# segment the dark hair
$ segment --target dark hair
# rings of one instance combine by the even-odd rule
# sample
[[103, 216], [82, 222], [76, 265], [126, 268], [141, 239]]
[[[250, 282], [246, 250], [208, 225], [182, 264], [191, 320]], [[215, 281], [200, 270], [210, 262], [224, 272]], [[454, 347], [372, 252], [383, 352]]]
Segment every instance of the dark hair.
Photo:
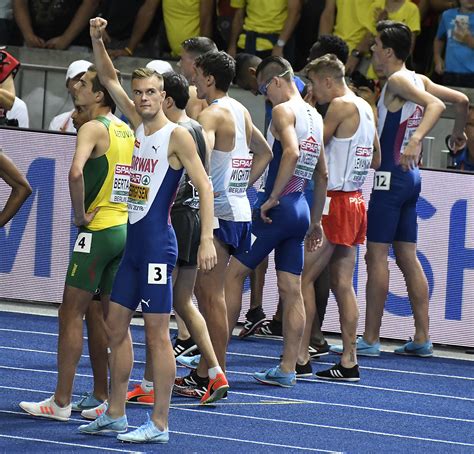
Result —
[[224, 51], [212, 52], [212, 51], [204, 54], [196, 58], [195, 62], [195, 66], [203, 71], [203, 74], [207, 76], [213, 76], [215, 80], [215, 85], [216, 89], [227, 92], [232, 81], [235, 75], [235, 60]]
[[[115, 112], [116, 108], [116, 104], [107, 90], [100, 81], [95, 65], [90, 65], [87, 71], [95, 74], [92, 80], [91, 79], [92, 85], [92, 90], [95, 94], [100, 91], [104, 94], [103, 105], [110, 107], [111, 111]], [[116, 74], [120, 84], [122, 80], [121, 74], [119, 70], [115, 69]]]
[[261, 58], [255, 55], [247, 53], [238, 53], [235, 58], [235, 76], [234, 83], [242, 79], [247, 73], [249, 68], [254, 66], [256, 69], [262, 60]]
[[277, 56], [271, 56], [264, 59], [258, 66], [256, 72], [257, 77], [262, 73], [265, 79], [269, 79], [282, 73], [288, 70], [288, 72], [283, 78], [288, 81], [291, 81], [293, 77], [293, 70], [289, 62], [285, 59], [281, 57]]
[[318, 39], [312, 46], [309, 53], [308, 61], [311, 61], [322, 56], [326, 54], [333, 54], [344, 64], [346, 64], [348, 59], [349, 53], [349, 49], [347, 43], [341, 38], [337, 36], [333, 35], [321, 35]]
[[389, 20], [384, 20], [377, 23], [376, 29], [380, 36], [380, 39], [384, 48], [389, 48], [393, 49], [395, 56], [400, 60], [405, 62], [410, 54], [412, 42], [412, 34], [410, 28], [406, 25], [402, 23]]
[[166, 96], [173, 99], [177, 108], [182, 110], [185, 109], [189, 99], [189, 84], [184, 76], [175, 72], [170, 72], [162, 74], [164, 85], [164, 91], [166, 92]]
[[202, 55], [208, 52], [213, 51], [218, 51], [216, 44], [210, 38], [198, 36], [199, 37], [194, 37], [187, 39], [181, 43], [182, 48], [187, 52], [194, 54], [197, 56]]

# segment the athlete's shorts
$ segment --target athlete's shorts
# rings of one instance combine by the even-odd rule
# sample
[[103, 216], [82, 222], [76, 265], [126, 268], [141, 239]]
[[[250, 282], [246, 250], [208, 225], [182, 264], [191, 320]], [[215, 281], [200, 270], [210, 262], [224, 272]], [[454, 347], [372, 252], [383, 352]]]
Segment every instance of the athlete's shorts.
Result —
[[177, 264], [181, 267], [195, 267], [197, 264], [197, 255], [200, 242], [200, 219], [198, 210], [183, 205], [178, 207], [173, 207], [171, 211], [171, 221], [176, 235], [178, 247], [178, 257]]
[[127, 241], [125, 251], [116, 276], [112, 291], [111, 300], [131, 310], [135, 311], [140, 302], [144, 313], [160, 313], [167, 314], [171, 312], [172, 304], [172, 274], [177, 258], [177, 245], [176, 236], [172, 226], [155, 226], [147, 232], [142, 231], [139, 220], [135, 225], [128, 224]]
[[368, 217], [367, 240], [372, 242], [385, 243], [391, 244], [395, 241], [399, 241], [416, 243], [417, 239], [417, 218], [416, 205], [421, 189], [421, 180], [417, 168], [415, 171], [405, 172], [399, 178], [398, 174], [402, 171], [392, 172], [390, 186], [390, 190], [373, 190], [370, 198], [368, 212]]
[[341, 245], [351, 247], [358, 244], [363, 244], [365, 241], [367, 226], [367, 214], [365, 202], [362, 193], [359, 191], [346, 192], [340, 191], [328, 191], [327, 196], [330, 200], [328, 214], [322, 217], [322, 223], [325, 235], [330, 242], [337, 245]]
[[112, 285], [125, 247], [126, 239], [127, 226], [124, 224], [97, 231], [92, 231], [85, 228], [81, 228], [78, 234], [70, 261], [66, 277], [66, 285], [95, 293], [99, 287], [102, 294], [107, 295], [111, 293]]
[[247, 251], [250, 249], [251, 239], [251, 222], [244, 222], [228, 221], [220, 219], [217, 219], [219, 227], [214, 229], [214, 236], [227, 246], [230, 255], [236, 255]]
[[256, 237], [249, 252], [235, 255], [237, 259], [248, 268], [255, 269], [271, 251], [275, 249], [275, 268], [280, 271], [284, 271], [297, 275], [301, 274], [303, 266], [304, 240], [310, 221], [310, 214], [308, 204], [303, 193], [298, 192], [286, 195], [280, 199], [279, 204], [267, 213], [272, 220], [271, 224], [265, 223], [261, 218], [259, 209], [254, 209], [254, 216], [252, 224], [252, 236]]

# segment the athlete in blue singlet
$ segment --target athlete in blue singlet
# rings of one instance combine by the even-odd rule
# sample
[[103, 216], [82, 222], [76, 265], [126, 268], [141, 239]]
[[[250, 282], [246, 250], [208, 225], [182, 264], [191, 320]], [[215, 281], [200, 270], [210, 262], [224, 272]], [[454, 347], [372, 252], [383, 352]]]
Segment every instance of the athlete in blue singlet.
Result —
[[[269, 133], [273, 138], [273, 159], [270, 163], [265, 188], [265, 196], [253, 220], [252, 233], [256, 238], [249, 252], [237, 254], [231, 260], [226, 281], [226, 301], [230, 328], [235, 327], [241, 308], [242, 285], [246, 277], [271, 251], [275, 249], [275, 264], [280, 295], [283, 302], [284, 348], [280, 365], [253, 376], [258, 380], [268, 384], [290, 387], [296, 383], [295, 366], [304, 326], [304, 309], [301, 291], [301, 273], [303, 265], [303, 243], [308, 230], [316, 243], [323, 239], [320, 223], [326, 193], [327, 175], [323, 147], [323, 128], [322, 119], [315, 109], [302, 99], [292, 78], [293, 72], [289, 63], [281, 57], [270, 57], [262, 61], [256, 71], [260, 90], [274, 105]], [[309, 208], [303, 192], [306, 185], [313, 177], [316, 184], [311, 223]]]
[[[212, 189], [202, 164], [195, 150], [195, 145], [191, 135], [187, 130], [167, 119], [162, 110], [165, 95], [162, 76], [150, 69], [142, 68], [135, 70], [132, 75], [133, 103], [119, 83], [102, 39], [108, 21], [101, 18], [91, 19], [90, 30], [97, 67], [100, 79], [135, 130], [136, 140], [130, 173], [129, 210], [129, 219], [126, 248], [113, 287], [110, 306], [106, 321], [109, 338], [111, 378], [111, 391], [107, 410], [91, 424], [80, 426], [79, 430], [84, 433], [118, 432], [120, 441], [163, 443], [169, 440], [168, 423], [169, 404], [175, 376], [175, 360], [169, 334], [169, 320], [172, 302], [172, 282], [171, 275], [177, 258], [177, 245], [169, 214], [184, 167], [200, 195], [201, 229], [201, 240], [198, 255], [198, 264], [203, 270], [210, 271], [216, 264], [216, 253], [212, 240], [213, 197]], [[125, 434], [128, 425], [125, 413], [125, 401], [128, 383], [133, 363], [133, 352], [129, 329], [130, 321], [140, 301], [143, 309], [147, 342], [152, 353], [153, 376], [155, 399], [151, 420], [133, 431]]]
[[382, 157], [381, 165], [374, 178], [374, 185], [368, 209], [367, 254], [366, 258], [368, 274], [366, 295], [367, 305], [364, 337], [358, 339], [357, 354], [375, 356], [380, 354], [379, 336], [384, 306], [388, 294], [389, 274], [387, 259], [391, 243], [399, 266], [404, 276], [415, 319], [415, 334], [413, 340], [396, 349], [395, 353], [419, 356], [432, 356], [432, 346], [429, 336], [429, 326], [428, 307], [429, 301], [427, 280], [416, 254], [417, 228], [416, 205], [421, 187], [420, 173], [418, 168], [422, 140], [438, 120], [445, 107], [441, 100], [455, 104], [456, 116], [452, 137], [457, 146], [462, 146], [465, 142], [464, 128], [467, 116], [468, 100], [465, 95], [432, 82], [428, 78], [407, 70], [404, 63], [411, 50], [411, 31], [405, 24], [391, 21], [380, 21], [377, 26], [377, 35], [373, 49], [374, 59], [381, 68], [387, 79], [378, 104], [379, 129]]

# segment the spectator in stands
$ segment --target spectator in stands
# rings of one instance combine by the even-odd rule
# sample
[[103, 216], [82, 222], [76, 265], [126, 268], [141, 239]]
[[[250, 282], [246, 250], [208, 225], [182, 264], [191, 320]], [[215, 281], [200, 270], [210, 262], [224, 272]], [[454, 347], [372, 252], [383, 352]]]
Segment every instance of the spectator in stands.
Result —
[[186, 40], [197, 36], [208, 37], [212, 36], [214, 0], [163, 0], [163, 16], [166, 32], [167, 39], [171, 49], [171, 55], [175, 57], [180, 55], [182, 50], [181, 45]]
[[7, 114], [12, 108], [14, 104], [16, 92], [13, 80], [20, 66], [20, 62], [9, 53], [3, 50], [0, 50], [0, 125], [7, 123]]
[[23, 36], [25, 45], [29, 47], [57, 49], [63, 50], [72, 45], [90, 47], [90, 40], [87, 26], [90, 18], [94, 16], [99, 5], [99, 0], [13, 0], [13, 10], [15, 20]]
[[[76, 60], [69, 65], [66, 75], [66, 88], [73, 99], [74, 95], [74, 85], [79, 81], [82, 76], [92, 64], [88, 61], [84, 60]], [[74, 110], [70, 110], [54, 117], [50, 123], [48, 130], [76, 133], [76, 130], [71, 119]]]
[[172, 72], [173, 68], [169, 62], [162, 60], [153, 60], [149, 62], [148, 62], [146, 66], [147, 68], [152, 69], [158, 73], [163, 74], [167, 72]]
[[[444, 85], [450, 85], [474, 88], [474, 0], [460, 0], [460, 7], [446, 10], [442, 15], [433, 49], [434, 53], [435, 70], [437, 74], [442, 75], [442, 81]], [[445, 57], [442, 56], [445, 49]]]
[[22, 100], [16, 96], [14, 102], [10, 110], [6, 112], [7, 123], [22, 128], [29, 128], [29, 118], [28, 109], [26, 103]]
[[0, 0], [0, 45], [18, 45], [22, 43], [20, 39], [13, 19], [12, 0]]
[[151, 57], [158, 54], [158, 50], [155, 44], [159, 23], [160, 16], [157, 12], [160, 4], [160, 0], [138, 0], [134, 1], [126, 0], [104, 0], [101, 7], [101, 14], [108, 22], [107, 32], [104, 41], [108, 49], [109, 55], [113, 58], [123, 56], [128, 57], [128, 56]]
[[228, 52], [231, 56], [235, 56], [238, 52], [244, 52], [258, 56], [263, 59], [271, 55], [278, 56], [285, 56], [291, 63], [294, 56], [294, 41], [292, 35], [300, 17], [301, 9], [301, 0], [231, 0], [231, 6], [237, 8], [234, 16]]
[[217, 0], [216, 5], [216, 16], [214, 21], [213, 38], [219, 50], [226, 50], [229, 45], [233, 19], [235, 12], [235, 8], [230, 6], [231, 0]]
[[469, 111], [466, 125], [465, 130], [467, 138], [466, 146], [462, 149], [458, 151], [453, 151], [450, 142], [450, 135], [447, 139], [448, 148], [450, 149], [450, 153], [453, 158], [454, 162], [454, 169], [460, 170], [474, 172], [474, 104], [469, 105]]

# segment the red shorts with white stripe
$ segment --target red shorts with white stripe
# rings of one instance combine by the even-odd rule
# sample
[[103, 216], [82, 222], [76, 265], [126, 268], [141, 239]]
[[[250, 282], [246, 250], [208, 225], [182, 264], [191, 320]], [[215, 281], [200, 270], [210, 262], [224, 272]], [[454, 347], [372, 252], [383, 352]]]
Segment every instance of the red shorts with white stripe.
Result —
[[327, 197], [330, 198], [328, 214], [322, 217], [322, 223], [325, 235], [331, 243], [351, 247], [358, 244], [362, 244], [365, 242], [367, 226], [367, 212], [365, 202], [362, 193], [359, 191], [346, 192], [340, 191], [328, 191]]

